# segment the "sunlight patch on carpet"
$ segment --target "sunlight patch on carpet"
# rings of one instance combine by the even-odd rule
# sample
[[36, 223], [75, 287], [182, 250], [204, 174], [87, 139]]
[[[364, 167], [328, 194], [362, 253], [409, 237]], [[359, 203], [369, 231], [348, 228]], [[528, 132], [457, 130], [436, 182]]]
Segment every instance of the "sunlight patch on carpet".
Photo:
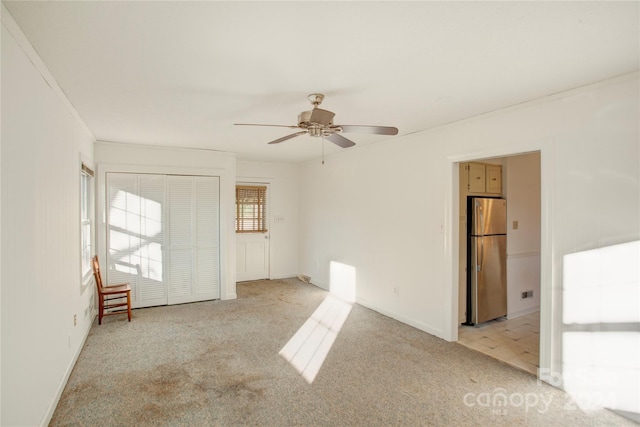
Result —
[[330, 267], [330, 284], [331, 294], [327, 296], [310, 317], [279, 352], [303, 377], [309, 384], [313, 382], [350, 312], [355, 298], [355, 292], [356, 276], [354, 267], [332, 261]]

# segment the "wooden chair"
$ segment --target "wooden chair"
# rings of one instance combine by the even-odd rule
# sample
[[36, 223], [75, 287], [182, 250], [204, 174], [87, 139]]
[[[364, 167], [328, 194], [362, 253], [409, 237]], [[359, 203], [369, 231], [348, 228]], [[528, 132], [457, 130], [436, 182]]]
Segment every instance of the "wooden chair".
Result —
[[[127, 313], [128, 317], [128, 321], [131, 321], [131, 289], [129, 284], [122, 284], [107, 286], [103, 286], [98, 258], [96, 255], [92, 259], [92, 265], [98, 293], [99, 305], [99, 326], [104, 316], [122, 314]], [[127, 306], [126, 312], [123, 308], [113, 311], [112, 309]], [[126, 297], [126, 302], [122, 300]], [[115, 300], [119, 302], [110, 302]]]

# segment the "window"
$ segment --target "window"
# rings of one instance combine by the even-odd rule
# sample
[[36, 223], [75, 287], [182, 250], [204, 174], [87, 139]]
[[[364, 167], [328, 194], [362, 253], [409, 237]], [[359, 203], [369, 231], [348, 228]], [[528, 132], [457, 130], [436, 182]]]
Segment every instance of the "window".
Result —
[[261, 232], [267, 232], [266, 221], [266, 186], [254, 186], [238, 185], [236, 188], [236, 233]]
[[92, 274], [91, 257], [93, 253], [93, 191], [94, 193], [93, 185], [94, 171], [82, 162], [80, 181], [80, 208], [81, 230], [81, 252], [82, 278], [85, 279]]

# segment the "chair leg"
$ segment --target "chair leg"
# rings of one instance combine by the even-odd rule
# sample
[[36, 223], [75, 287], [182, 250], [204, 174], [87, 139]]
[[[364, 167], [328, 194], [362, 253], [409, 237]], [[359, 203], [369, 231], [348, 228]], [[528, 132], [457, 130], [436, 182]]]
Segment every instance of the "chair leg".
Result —
[[127, 292], [127, 306], [128, 320], [130, 323], [131, 319], [131, 305], [130, 296], [130, 292], [131, 291]]
[[103, 315], [104, 305], [104, 301], [102, 296], [99, 296], [99, 314], [98, 312], [99, 320], [99, 325], [101, 325], [101, 323]]

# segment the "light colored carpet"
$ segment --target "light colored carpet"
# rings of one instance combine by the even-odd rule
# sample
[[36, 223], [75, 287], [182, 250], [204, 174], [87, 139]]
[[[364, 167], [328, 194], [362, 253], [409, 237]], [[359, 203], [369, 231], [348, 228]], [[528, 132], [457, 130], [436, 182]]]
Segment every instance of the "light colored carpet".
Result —
[[[375, 426], [400, 425], [475, 426], [555, 425], [576, 426], [635, 425], [608, 411], [586, 413], [574, 406], [564, 392], [536, 381], [533, 376], [455, 343], [449, 343], [358, 305], [354, 305], [319, 371], [313, 382], [309, 383], [279, 352], [329, 294], [325, 291], [294, 279], [238, 283], [238, 300], [216, 301], [134, 310], [132, 322], [128, 323], [125, 315], [104, 318], [102, 326], [94, 325], [61, 398], [50, 425], [107, 426]], [[533, 407], [534, 396], [539, 402]]]

